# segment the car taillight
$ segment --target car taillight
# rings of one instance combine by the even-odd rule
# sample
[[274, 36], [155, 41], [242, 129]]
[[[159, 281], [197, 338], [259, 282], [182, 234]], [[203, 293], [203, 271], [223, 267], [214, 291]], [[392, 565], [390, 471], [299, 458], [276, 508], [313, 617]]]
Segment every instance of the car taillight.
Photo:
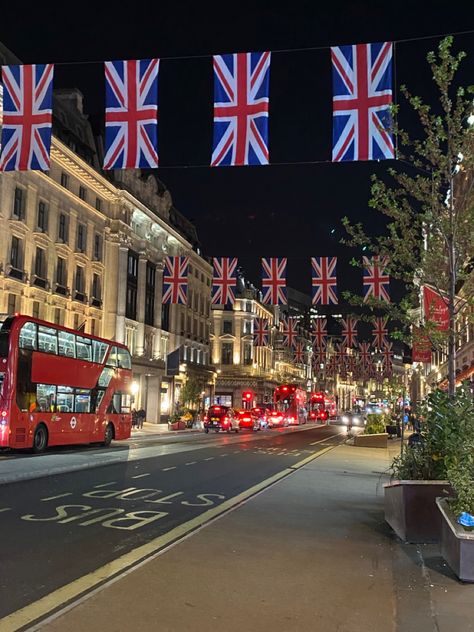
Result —
[[229, 419], [227, 416], [223, 418], [223, 422], [226, 423], [230, 420]]
[[207, 415], [205, 417], [204, 415], [204, 420], [206, 423], [209, 419]]

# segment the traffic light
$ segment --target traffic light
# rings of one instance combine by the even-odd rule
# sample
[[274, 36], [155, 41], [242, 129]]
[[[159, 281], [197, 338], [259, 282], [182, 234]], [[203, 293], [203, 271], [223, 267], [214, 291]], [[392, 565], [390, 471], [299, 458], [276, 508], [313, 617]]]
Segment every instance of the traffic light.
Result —
[[246, 401], [251, 401], [253, 396], [252, 392], [248, 391], [244, 392], [243, 393], [243, 399]]

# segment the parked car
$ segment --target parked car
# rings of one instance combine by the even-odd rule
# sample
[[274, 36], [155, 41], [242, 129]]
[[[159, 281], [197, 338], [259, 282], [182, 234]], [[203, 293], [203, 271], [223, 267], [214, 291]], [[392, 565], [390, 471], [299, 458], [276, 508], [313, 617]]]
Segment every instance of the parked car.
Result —
[[227, 406], [214, 405], [208, 408], [207, 414], [204, 417], [204, 432], [207, 433], [211, 429], [217, 432], [224, 430], [229, 433], [232, 431], [239, 432], [239, 417], [232, 408]]
[[259, 421], [259, 417], [251, 410], [242, 410], [237, 411], [237, 414], [240, 428], [247, 428], [256, 431], [261, 429]]

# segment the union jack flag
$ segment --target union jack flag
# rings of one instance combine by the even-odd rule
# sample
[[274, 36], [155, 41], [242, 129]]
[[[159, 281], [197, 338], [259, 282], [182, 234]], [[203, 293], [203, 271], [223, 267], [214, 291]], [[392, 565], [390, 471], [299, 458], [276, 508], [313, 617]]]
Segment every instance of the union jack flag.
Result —
[[287, 318], [281, 318], [282, 328], [282, 332], [284, 336], [283, 341], [283, 345], [290, 348], [295, 346], [298, 333], [298, 329], [297, 322], [293, 317], [289, 317]]
[[319, 370], [321, 370], [319, 365], [327, 363], [326, 362], [327, 354], [325, 349], [323, 348], [317, 348], [313, 350], [313, 355], [312, 359], [313, 367]]
[[311, 257], [312, 271], [312, 284], [313, 292], [312, 303], [325, 305], [334, 304], [338, 304], [336, 271], [337, 257]]
[[388, 321], [388, 317], [376, 317], [374, 321], [374, 326], [372, 331], [373, 335], [373, 345], [375, 348], [382, 349], [387, 345], [388, 341], [388, 330], [387, 325]]
[[250, 165], [269, 164], [268, 138], [269, 79], [271, 52], [242, 53], [213, 56], [214, 74], [214, 130], [211, 166]]
[[262, 280], [262, 287], [264, 291], [263, 299], [263, 303], [274, 305], [287, 304], [286, 289], [286, 272], [287, 258], [262, 258], [262, 269], [263, 273]]
[[3, 124], [1, 140], [0, 171], [39, 170], [50, 170], [50, 157], [52, 114], [52, 93], [54, 66], [50, 64], [38, 64], [36, 65], [25, 65], [3, 66], [2, 73], [4, 90], [3, 97]]
[[254, 341], [253, 339], [254, 346], [261, 346], [266, 347], [268, 346], [269, 330], [269, 326], [268, 319], [260, 318], [255, 318], [254, 321], [254, 333], [253, 331]]
[[294, 350], [294, 361], [296, 364], [300, 364], [304, 363], [304, 347], [302, 343], [298, 342]]
[[394, 145], [390, 129], [391, 123], [390, 108], [392, 101], [392, 42], [379, 43], [351, 45], [331, 48], [333, 84], [333, 143], [332, 158], [333, 162], [344, 161], [394, 159]]
[[157, 138], [158, 94], [158, 79], [159, 59], [154, 59], [141, 60], [111, 61], [105, 63], [106, 95], [106, 105], [105, 124], [106, 128], [104, 169], [145, 168], [158, 168]]
[[322, 319], [318, 318], [312, 320], [311, 335], [313, 339], [313, 348], [321, 350], [326, 347], [327, 327], [327, 319]]
[[174, 304], [186, 304], [187, 300], [188, 272], [189, 257], [181, 257], [177, 256], [171, 257], [165, 257], [165, 268], [163, 278], [163, 294], [162, 301], [165, 305], [167, 303]]
[[387, 341], [382, 351], [384, 367], [385, 372], [391, 374], [392, 370], [392, 360], [393, 356], [392, 343]]
[[337, 374], [338, 368], [338, 361], [336, 355], [332, 355], [329, 359], [326, 368], [326, 374], [329, 376], [334, 376]]
[[212, 304], [234, 304], [235, 300], [234, 290], [237, 284], [237, 278], [235, 274], [238, 261], [237, 258], [215, 257], [213, 260], [213, 269]]
[[371, 361], [370, 344], [366, 342], [362, 342], [364, 343], [359, 343], [359, 347], [360, 351], [359, 356], [360, 364], [364, 370], [366, 369]]
[[346, 347], [341, 342], [341, 344], [335, 347], [335, 352], [337, 360], [337, 364], [340, 372], [345, 372], [346, 369], [347, 353]]
[[390, 277], [386, 272], [386, 268], [388, 264], [388, 257], [384, 256], [375, 256], [370, 259], [367, 257], [363, 257], [364, 270], [363, 275], [364, 303], [371, 297], [386, 302], [390, 302], [389, 287]]
[[343, 337], [343, 345], [348, 347], [352, 347], [357, 346], [357, 327], [358, 319], [352, 318], [350, 317], [346, 319], [342, 319], [343, 327], [342, 333]]

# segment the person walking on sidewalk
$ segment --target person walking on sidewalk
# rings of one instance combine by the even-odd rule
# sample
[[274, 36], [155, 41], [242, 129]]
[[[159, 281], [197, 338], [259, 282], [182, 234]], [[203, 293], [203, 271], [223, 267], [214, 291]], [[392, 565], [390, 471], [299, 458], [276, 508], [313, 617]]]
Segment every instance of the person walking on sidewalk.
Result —
[[132, 429], [138, 427], [138, 413], [135, 408], [132, 408], [131, 413], [132, 425]]
[[146, 416], [146, 412], [142, 407], [137, 413], [137, 418], [138, 428], [142, 429]]

